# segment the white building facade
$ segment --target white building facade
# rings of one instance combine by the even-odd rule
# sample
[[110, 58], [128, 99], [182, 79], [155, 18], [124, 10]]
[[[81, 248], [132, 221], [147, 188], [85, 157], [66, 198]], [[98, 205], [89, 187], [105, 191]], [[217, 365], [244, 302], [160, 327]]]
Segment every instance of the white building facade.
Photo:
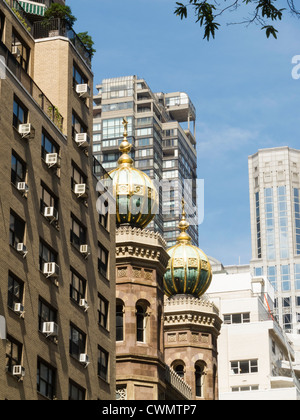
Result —
[[290, 341], [273, 316], [274, 289], [265, 276], [253, 277], [250, 271], [250, 266], [243, 266], [223, 267], [212, 260], [214, 272], [213, 282], [208, 291], [209, 299], [213, 301], [219, 309], [223, 323], [218, 341], [219, 395], [219, 400], [269, 400], [276, 399], [297, 400], [300, 395], [300, 387], [295, 377], [295, 353]]

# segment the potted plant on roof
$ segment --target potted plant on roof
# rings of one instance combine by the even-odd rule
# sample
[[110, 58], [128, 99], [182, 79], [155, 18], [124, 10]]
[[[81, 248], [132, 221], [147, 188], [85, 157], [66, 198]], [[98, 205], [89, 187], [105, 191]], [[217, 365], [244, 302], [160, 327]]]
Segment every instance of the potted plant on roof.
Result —
[[55, 36], [64, 35], [66, 30], [72, 28], [77, 19], [72, 13], [71, 8], [68, 6], [56, 3], [52, 3], [52, 4], [45, 12], [43, 20], [43, 25], [49, 29], [49, 33], [48, 36]]

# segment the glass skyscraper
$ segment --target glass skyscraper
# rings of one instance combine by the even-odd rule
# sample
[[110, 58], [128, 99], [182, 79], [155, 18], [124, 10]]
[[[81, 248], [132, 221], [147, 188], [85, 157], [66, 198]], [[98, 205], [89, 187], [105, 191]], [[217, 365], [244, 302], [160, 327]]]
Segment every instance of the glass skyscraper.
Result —
[[252, 259], [251, 264], [254, 275], [259, 276], [263, 275], [268, 277], [275, 289], [276, 294], [275, 311], [275, 316], [285, 331], [296, 334], [300, 334], [300, 176], [300, 151], [286, 147], [278, 147], [280, 148], [264, 149], [249, 157], [249, 177], [252, 245]]

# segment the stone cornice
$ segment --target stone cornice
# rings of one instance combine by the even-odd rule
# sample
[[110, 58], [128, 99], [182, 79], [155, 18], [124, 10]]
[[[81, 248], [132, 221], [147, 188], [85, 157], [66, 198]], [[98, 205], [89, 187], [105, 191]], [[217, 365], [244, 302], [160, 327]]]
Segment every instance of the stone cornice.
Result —
[[137, 228], [129, 226], [120, 226], [116, 231], [116, 242], [122, 242], [123, 239], [130, 240], [146, 242], [147, 244], [152, 245], [160, 246], [166, 250], [166, 242], [161, 235], [157, 232], [155, 232], [144, 229]]

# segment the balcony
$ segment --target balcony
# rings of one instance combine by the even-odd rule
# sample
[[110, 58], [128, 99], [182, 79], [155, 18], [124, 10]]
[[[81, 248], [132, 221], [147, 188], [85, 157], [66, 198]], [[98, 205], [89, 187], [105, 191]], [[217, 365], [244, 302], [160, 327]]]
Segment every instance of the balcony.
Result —
[[30, 94], [33, 99], [41, 109], [60, 131], [63, 131], [63, 117], [58, 111], [56, 106], [54, 106], [33, 80], [22, 67], [4, 44], [0, 41], [0, 54], [4, 59], [4, 63], [6, 67], [14, 76], [20, 83], [26, 91]]

